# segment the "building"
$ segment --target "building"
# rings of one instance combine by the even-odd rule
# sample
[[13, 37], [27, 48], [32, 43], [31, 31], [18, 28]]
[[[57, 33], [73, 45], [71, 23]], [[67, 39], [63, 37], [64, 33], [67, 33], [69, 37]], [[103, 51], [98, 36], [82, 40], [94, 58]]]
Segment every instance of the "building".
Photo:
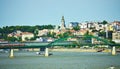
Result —
[[95, 27], [97, 31], [98, 30], [105, 30], [105, 25], [100, 22], [96, 23]]
[[38, 32], [38, 36], [48, 35], [46, 34], [49, 32], [51, 32], [47, 29], [42, 29], [44, 30], [39, 30]]
[[89, 22], [88, 21], [87, 26], [88, 29], [92, 29], [96, 27], [95, 24], [97, 23], [93, 22]]
[[60, 28], [61, 30], [65, 30], [66, 28], [64, 17], [65, 16], [62, 16], [61, 23], [61, 27]]
[[114, 21], [113, 23], [112, 21], [113, 27], [114, 27], [115, 31], [120, 31], [120, 21]]
[[80, 29], [80, 30], [73, 33], [75, 35], [83, 35], [89, 30], [84, 29]]
[[21, 35], [22, 41], [30, 40], [33, 36], [34, 38], [34, 34], [29, 32], [22, 32], [22, 37]]
[[95, 28], [97, 23], [95, 22], [86, 22], [84, 23], [80, 23], [79, 25], [81, 29], [88, 29], [86, 28], [90, 29]]
[[18, 38], [22, 36], [22, 32], [18, 30], [16, 31], [11, 33], [6, 36], [10, 37], [14, 37], [20, 39]]
[[33, 36], [34, 38], [34, 34], [29, 32], [26, 32], [17, 31], [13, 32], [7, 35], [9, 37], [14, 37], [18, 39], [22, 38], [22, 41], [26, 41], [26, 39], [30, 40]]
[[108, 31], [114, 31], [114, 27], [113, 24], [107, 24], [109, 25], [105, 24], [108, 26], [106, 27]]
[[114, 41], [116, 43], [120, 43], [120, 31], [118, 31], [113, 33], [112, 34], [112, 41]]
[[79, 26], [79, 23], [77, 22], [70, 22], [69, 25], [69, 29], [73, 29], [75, 27]]
[[79, 23], [80, 28], [82, 29], [86, 29], [87, 27], [87, 23]]

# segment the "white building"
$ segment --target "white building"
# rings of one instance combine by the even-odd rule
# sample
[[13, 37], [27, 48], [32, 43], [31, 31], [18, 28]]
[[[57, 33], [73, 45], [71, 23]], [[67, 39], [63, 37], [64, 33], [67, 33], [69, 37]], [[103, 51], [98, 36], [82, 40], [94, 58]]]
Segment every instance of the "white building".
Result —
[[39, 30], [38, 32], [38, 36], [48, 35], [46, 34], [49, 32], [51, 32], [47, 29], [42, 29], [44, 30]]
[[113, 26], [116, 31], [120, 31], [120, 21], [116, 21], [112, 22]]
[[105, 25], [101, 24], [103, 23], [98, 22], [98, 24], [97, 22], [95, 26], [96, 30], [105, 30]]
[[116, 43], [120, 43], [120, 31], [118, 31], [113, 33], [112, 34], [112, 41], [114, 41]]
[[80, 28], [82, 29], [86, 29], [87, 27], [87, 23], [79, 23]]
[[40, 37], [36, 39], [36, 41], [41, 42], [43, 42], [45, 40], [41, 37]]
[[34, 34], [29, 32], [23, 32], [21, 38], [22, 36], [22, 41], [26, 41], [27, 38], [28, 40], [32, 38], [33, 36], [34, 38]]
[[80, 23], [79, 25], [81, 29], [86, 29], [89, 28], [87, 29], [94, 28], [97, 26], [95, 25], [99, 25], [95, 22], [86, 22], [84, 23]]

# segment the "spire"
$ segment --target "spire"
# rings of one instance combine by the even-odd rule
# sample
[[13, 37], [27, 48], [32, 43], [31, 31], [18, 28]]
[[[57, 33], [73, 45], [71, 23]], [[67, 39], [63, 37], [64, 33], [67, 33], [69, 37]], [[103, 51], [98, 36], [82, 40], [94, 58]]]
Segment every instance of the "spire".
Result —
[[65, 23], [64, 16], [62, 16], [61, 23], [61, 29], [66, 29]]
[[64, 21], [64, 16], [62, 16], [62, 20]]

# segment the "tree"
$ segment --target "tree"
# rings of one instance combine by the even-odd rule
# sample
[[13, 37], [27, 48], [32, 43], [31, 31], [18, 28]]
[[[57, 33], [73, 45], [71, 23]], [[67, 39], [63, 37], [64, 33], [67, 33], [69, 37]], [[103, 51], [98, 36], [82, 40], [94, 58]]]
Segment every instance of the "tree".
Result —
[[89, 35], [89, 31], [87, 31], [84, 35], [87, 36], [85, 35]]
[[39, 30], [37, 29], [35, 29], [34, 34], [34, 36], [38, 36], [38, 34]]
[[63, 34], [59, 34], [58, 37], [60, 38], [64, 38], [70, 36], [72, 36], [72, 33], [69, 31], [65, 32]]
[[[55, 26], [53, 25], [43, 25], [39, 26], [41, 25], [37, 25], [35, 26], [7, 26], [0, 28], [0, 38], [3, 39], [7, 40], [7, 36], [8, 34], [16, 31], [19, 30], [23, 32], [29, 32], [34, 33], [35, 28], [36, 29], [40, 30], [47, 29], [54, 29]], [[39, 33], [36, 32], [35, 34], [37, 35]], [[19, 41], [19, 40], [18, 39], [18, 41]]]
[[102, 23], [104, 25], [108, 23], [105, 19]]
[[28, 41], [30, 39], [27, 37], [25, 37], [25, 40]]
[[55, 38], [56, 37], [56, 33], [54, 32], [48, 32], [47, 35], [47, 37], [50, 37]]
[[102, 31], [100, 32], [98, 32], [98, 36], [103, 37], [105, 38], [106, 36], [106, 32]]
[[34, 37], [30, 38], [30, 40], [37, 40], [35, 39], [37, 38]]
[[115, 44], [115, 42], [111, 40], [110, 39], [110, 43]]
[[20, 41], [18, 42], [22, 41], [22, 37], [18, 37], [17, 40], [18, 41]]
[[7, 40], [10, 41], [14, 42], [18, 40], [17, 39], [16, 37], [8, 37]]
[[63, 33], [63, 38], [70, 36], [71, 36], [72, 33], [70, 31], [66, 31], [68, 32]]
[[7, 40], [7, 34], [3, 33], [1, 34], [1, 38]]
[[80, 30], [80, 27], [78, 26], [74, 27], [73, 26], [73, 30], [77, 31]]
[[63, 38], [63, 35], [61, 34], [56, 35], [59, 37], [57, 38]]

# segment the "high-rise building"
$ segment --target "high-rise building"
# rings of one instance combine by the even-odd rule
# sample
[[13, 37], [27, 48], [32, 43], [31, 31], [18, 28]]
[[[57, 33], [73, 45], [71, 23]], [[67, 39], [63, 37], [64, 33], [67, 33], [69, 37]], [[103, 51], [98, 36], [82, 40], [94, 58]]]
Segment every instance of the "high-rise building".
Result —
[[60, 29], [66, 29], [66, 27], [64, 17], [63, 15], [61, 21], [61, 25]]

